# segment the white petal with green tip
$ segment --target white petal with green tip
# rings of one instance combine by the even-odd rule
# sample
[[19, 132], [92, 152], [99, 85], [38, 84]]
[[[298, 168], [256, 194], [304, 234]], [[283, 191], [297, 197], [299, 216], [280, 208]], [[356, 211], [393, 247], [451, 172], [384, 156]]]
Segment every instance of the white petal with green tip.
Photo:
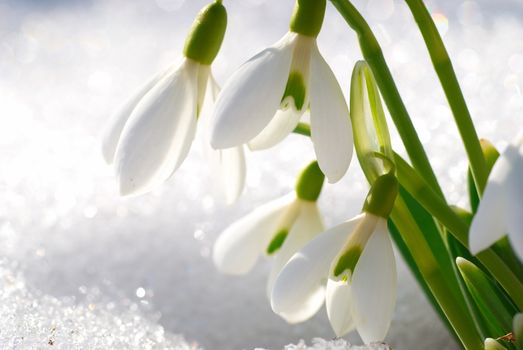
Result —
[[219, 95], [215, 108], [211, 138], [211, 143], [213, 147], [218, 149], [234, 147], [246, 143], [259, 134], [270, 121], [279, 107], [285, 88], [288, 79], [293, 49], [293, 40], [295, 34], [288, 33], [275, 45], [259, 53], [241, 66], [230, 78]]
[[247, 144], [251, 150], [263, 150], [274, 146], [280, 142], [296, 128], [305, 109], [301, 111], [296, 110], [293, 105], [284, 110], [279, 109], [273, 118], [265, 128]]
[[270, 298], [275, 279], [283, 267], [295, 253], [318, 234], [324, 230], [323, 223], [316, 202], [311, 202], [300, 200], [300, 212], [280, 249], [275, 254], [275, 255], [268, 281], [267, 288], [268, 297]]
[[280, 272], [275, 281], [271, 297], [271, 304], [273, 311], [291, 323], [301, 322], [313, 316], [323, 304], [325, 299], [325, 288], [332, 260], [338, 253], [340, 248], [354, 228], [365, 215], [359, 215], [353, 219], [332, 228], [319, 235], [307, 244], [297, 253], [293, 256]]
[[265, 250], [278, 228], [278, 224], [281, 217], [285, 210], [295, 199], [295, 195], [290, 195], [270, 202], [258, 208], [232, 224], [220, 235], [214, 245], [213, 254], [213, 260], [217, 268], [223, 273], [239, 275], [244, 274], [251, 270], [260, 255]]

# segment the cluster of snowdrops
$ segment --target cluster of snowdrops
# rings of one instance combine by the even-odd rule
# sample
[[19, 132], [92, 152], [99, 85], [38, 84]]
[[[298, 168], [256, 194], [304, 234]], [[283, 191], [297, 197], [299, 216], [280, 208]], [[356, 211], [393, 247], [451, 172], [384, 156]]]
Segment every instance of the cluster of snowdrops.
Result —
[[[213, 259], [219, 271], [232, 274], [248, 274], [260, 255], [267, 254], [273, 261], [266, 290], [273, 311], [291, 323], [306, 321], [325, 304], [330, 324], [338, 337], [356, 328], [365, 343], [382, 341], [387, 334], [395, 304], [396, 276], [393, 240], [452, 334], [467, 349], [523, 349], [523, 215], [523, 135], [518, 136], [501, 155], [488, 141], [478, 139], [447, 53], [422, 0], [406, 0], [419, 26], [452, 110], [470, 162], [469, 175], [470, 209], [457, 208], [447, 203], [392, 78], [378, 43], [369, 26], [354, 6], [347, 0], [332, 0], [333, 5], [358, 35], [363, 57], [354, 67], [350, 92], [350, 110], [336, 77], [318, 50], [316, 42], [325, 14], [326, 0], [296, 0], [288, 32], [275, 44], [253, 56], [230, 77], [221, 90], [212, 74], [211, 65], [218, 53], [226, 31], [227, 13], [222, 1], [217, 0], [200, 11], [187, 37], [181, 61], [151, 79], [115, 112], [103, 136], [103, 156], [114, 167], [121, 195], [144, 194], [168, 179], [188, 155], [198, 126], [213, 175], [219, 179], [225, 200], [232, 204], [240, 195], [244, 186], [246, 169], [244, 148], [263, 150], [276, 145], [292, 132], [311, 138], [316, 158], [298, 175], [294, 192], [258, 208], [231, 225], [221, 235], [214, 246]], [[343, 177], [351, 162], [353, 147], [370, 187], [362, 211], [352, 219], [325, 230], [317, 204], [325, 178], [333, 184]], [[406, 148], [410, 163], [393, 151], [382, 104], [382, 97]], [[310, 115], [310, 123], [302, 121], [304, 115]]]

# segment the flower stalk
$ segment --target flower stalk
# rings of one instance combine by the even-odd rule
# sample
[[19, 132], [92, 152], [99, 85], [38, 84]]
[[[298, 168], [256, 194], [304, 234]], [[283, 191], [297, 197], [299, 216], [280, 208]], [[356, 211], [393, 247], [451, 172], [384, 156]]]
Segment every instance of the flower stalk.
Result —
[[487, 166], [473, 122], [455, 73], [450, 59], [441, 37], [423, 1], [419, 0], [405, 0], [413, 15], [425, 42], [431, 58], [434, 67], [444, 91], [451, 109], [468, 157], [471, 169], [476, 186], [480, 195], [482, 194], [486, 184], [488, 175], [488, 171]]

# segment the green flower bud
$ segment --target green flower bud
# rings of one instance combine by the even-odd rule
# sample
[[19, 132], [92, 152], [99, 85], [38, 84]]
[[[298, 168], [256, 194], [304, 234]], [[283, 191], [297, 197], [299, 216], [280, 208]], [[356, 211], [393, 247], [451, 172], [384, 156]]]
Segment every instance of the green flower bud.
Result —
[[218, 0], [207, 6], [200, 11], [193, 24], [185, 42], [184, 53], [186, 57], [194, 60], [202, 64], [209, 65], [212, 63], [219, 51], [224, 37], [227, 23], [227, 15], [226, 10], [220, 0]]
[[318, 165], [317, 161], [313, 161], [305, 168], [299, 176], [296, 184], [295, 189], [297, 197], [303, 200], [315, 202], [318, 198], [321, 192], [321, 191], [325, 177]]
[[391, 172], [387, 173], [387, 174], [379, 176], [374, 182], [368, 194], [363, 207], [363, 211], [387, 219], [393, 208], [399, 189], [399, 185], [395, 175]]
[[350, 115], [352, 124], [354, 139], [354, 145], [359, 162], [368, 180], [372, 181], [388, 170], [384, 168], [384, 163], [379, 158], [375, 157], [376, 152], [382, 154], [392, 163], [394, 158], [387, 124], [377, 84], [371, 70], [366, 61], [358, 61], [355, 65], [353, 70], [351, 79], [350, 102]]
[[326, 5], [326, 0], [296, 0], [296, 2], [290, 24], [290, 31], [310, 37], [317, 37], [321, 29], [324, 17]]

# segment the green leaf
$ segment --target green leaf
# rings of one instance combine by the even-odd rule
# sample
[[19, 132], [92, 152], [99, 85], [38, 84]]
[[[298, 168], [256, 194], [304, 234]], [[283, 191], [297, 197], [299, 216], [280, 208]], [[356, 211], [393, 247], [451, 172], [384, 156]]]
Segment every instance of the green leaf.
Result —
[[419, 285], [430, 303], [451, 335], [453, 336], [457, 343], [461, 343], [453, 328], [449, 322], [442, 309], [436, 300], [421, 273], [414, 259], [393, 220], [389, 219], [388, 224], [389, 231], [394, 241], [404, 260], [410, 269]]
[[[457, 274], [453, 267], [453, 261], [452, 261], [444, 241], [443, 236], [431, 215], [400, 185], [399, 195], [406, 204], [411, 216], [421, 230], [420, 231], [425, 241], [430, 243], [430, 247], [435, 258], [436, 258], [441, 274], [445, 276], [445, 280], [453, 294], [455, 299], [459, 300], [465, 305], [465, 301], [460, 291]], [[460, 342], [455, 332], [424, 279], [419, 269], [416, 265], [409, 249], [401, 237], [402, 233], [396, 228], [395, 232], [390, 231], [395, 241], [417, 279], [434, 308], [439, 314], [441, 319], [446, 325], [450, 333], [455, 336], [458, 342]]]
[[456, 260], [457, 266], [472, 297], [475, 301], [491, 334], [489, 335], [493, 338], [497, 338], [510, 332], [512, 328], [512, 318], [516, 311], [514, 307], [497, 286], [487, 275], [471, 262], [459, 256]]

